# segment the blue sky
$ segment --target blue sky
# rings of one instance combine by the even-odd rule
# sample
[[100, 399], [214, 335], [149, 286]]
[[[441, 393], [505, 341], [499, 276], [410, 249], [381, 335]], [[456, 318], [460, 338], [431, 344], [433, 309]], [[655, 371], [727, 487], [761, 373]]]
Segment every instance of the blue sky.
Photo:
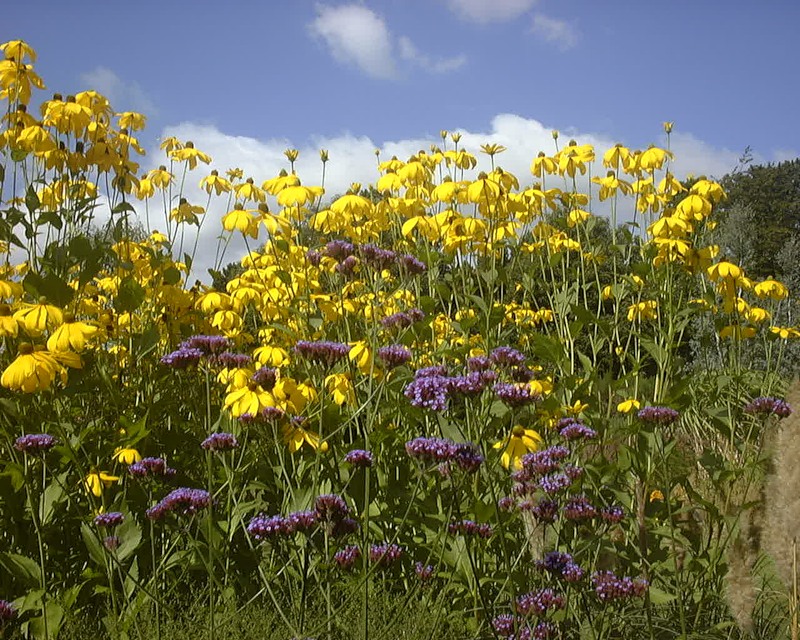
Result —
[[378, 144], [385, 141], [436, 135], [444, 127], [488, 132], [493, 116], [509, 113], [536, 120], [548, 127], [588, 132], [640, 146], [658, 140], [664, 119], [712, 146], [738, 152], [748, 145], [769, 161], [800, 150], [800, 133], [794, 123], [800, 89], [790, 70], [800, 18], [800, 4], [789, 0], [653, 2], [577, 0], [394, 0], [359, 2], [287, 0], [214, 2], [170, 0], [133, 2], [42, 1], [6, 5], [0, 35], [5, 40], [21, 36], [41, 54], [38, 68], [52, 90], [75, 92], [91, 78], [107, 83], [122, 108], [146, 108], [150, 117], [149, 135], [158, 135], [164, 127], [184, 122], [210, 124], [229, 134], [260, 139], [286, 138], [299, 146], [316, 136], [365, 135]]
[[[165, 161], [157, 140], [171, 134], [212, 155], [216, 169], [240, 167], [259, 184], [288, 165], [282, 151], [290, 146], [301, 150], [297, 170], [306, 185], [320, 183], [319, 148], [330, 150], [325, 186], [328, 194], [343, 193], [352, 181], [368, 184], [378, 179], [374, 151], [403, 158], [440, 141], [439, 130], [461, 130], [463, 146], [479, 156], [478, 170], [487, 168], [488, 158], [477, 151], [483, 142], [508, 146], [498, 163], [528, 185], [530, 160], [540, 151], [554, 152], [551, 128], [603, 151], [618, 141], [635, 148], [665, 144], [662, 122], [676, 122], [670, 145], [678, 159], [670, 166], [676, 175], [703, 174], [718, 178], [733, 169], [746, 146], [751, 146], [756, 162], [780, 161], [800, 156], [800, 132], [796, 116], [800, 87], [794, 70], [796, 31], [800, 24], [800, 3], [792, 0], [675, 0], [668, 2], [598, 0], [234, 0], [211, 3], [204, 0], [143, 0], [133, 3], [74, 0], [27, 1], [4, 6], [0, 40], [25, 39], [40, 53], [36, 68], [49, 87], [40, 98], [95, 88], [109, 97], [116, 110], [140, 110], [148, 116], [148, 129], [138, 135], [149, 154], [142, 162], [143, 172]], [[201, 231], [201, 254], [215, 245], [220, 225], [208, 224]], [[207, 202], [197, 183], [208, 170], [204, 166], [183, 193], [193, 202]], [[208, 213], [220, 219], [225, 204], [211, 202]]]

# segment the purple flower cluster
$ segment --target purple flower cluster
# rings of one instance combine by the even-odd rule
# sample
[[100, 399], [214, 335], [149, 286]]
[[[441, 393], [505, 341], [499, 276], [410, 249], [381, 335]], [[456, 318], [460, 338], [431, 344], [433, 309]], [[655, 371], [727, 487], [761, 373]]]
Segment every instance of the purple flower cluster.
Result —
[[263, 390], [268, 391], [272, 390], [277, 380], [277, 374], [275, 369], [269, 367], [263, 366], [256, 371], [255, 371], [251, 378], [253, 382], [260, 386]]
[[535, 562], [536, 567], [540, 570], [562, 579], [568, 582], [578, 582], [584, 577], [585, 573], [583, 569], [575, 562], [571, 554], [557, 551], [552, 551], [546, 554], [544, 558]]
[[754, 399], [744, 407], [744, 412], [757, 415], [775, 415], [781, 418], [787, 418], [792, 412], [791, 406], [785, 400], [772, 397], [759, 397]]
[[432, 565], [426, 565], [419, 561], [415, 563], [415, 573], [420, 582], [425, 583], [429, 582], [433, 578], [435, 569]]
[[405, 346], [397, 344], [382, 347], [377, 350], [377, 357], [389, 368], [394, 368], [405, 364], [411, 359], [412, 355], [411, 351]]
[[373, 454], [369, 451], [356, 449], [348, 452], [344, 457], [345, 462], [354, 466], [362, 468], [372, 467], [374, 460]]
[[17, 611], [13, 604], [6, 600], [0, 600], [0, 629], [2, 629], [5, 624], [13, 620], [17, 617]]
[[348, 355], [350, 348], [347, 344], [329, 341], [298, 341], [293, 350], [299, 355], [309, 361], [329, 366], [331, 366], [344, 358]]
[[172, 491], [158, 503], [146, 511], [146, 516], [152, 520], [160, 520], [170, 513], [174, 513], [177, 515], [191, 516], [203, 509], [211, 507], [211, 495], [206, 491], [201, 489], [185, 488], [180, 488]]
[[124, 521], [124, 515], [118, 511], [98, 514], [94, 519], [94, 524], [99, 528], [112, 528], [121, 525]]
[[285, 417], [285, 411], [277, 407], [273, 407], [267, 406], [255, 415], [248, 413], [243, 414], [238, 418], [239, 422], [245, 425], [249, 425], [276, 422]]
[[462, 535], [466, 537], [479, 537], [485, 539], [491, 538], [493, 530], [490, 525], [485, 523], [481, 524], [470, 520], [461, 520], [461, 521], [450, 523], [447, 530], [452, 534], [458, 535]]
[[196, 335], [180, 343], [178, 349], [162, 357], [160, 363], [174, 368], [183, 369], [198, 364], [203, 358], [207, 358], [212, 364], [229, 368], [246, 366], [250, 361], [250, 356], [245, 354], [234, 354], [228, 352], [232, 345], [232, 341], [223, 336], [213, 335]]
[[539, 486], [546, 494], [556, 494], [566, 489], [571, 485], [572, 481], [565, 473], [557, 473], [549, 474], [542, 477], [539, 481]]
[[493, 619], [492, 625], [498, 636], [504, 638], [511, 640], [546, 640], [556, 637], [557, 629], [552, 623], [544, 621], [540, 621], [533, 627], [523, 618], [509, 614], [502, 614]]
[[469, 443], [459, 444], [447, 439], [431, 437], [431, 438], [419, 437], [406, 443], [405, 447], [408, 455], [423, 464], [442, 464], [453, 463], [468, 474], [476, 471], [484, 461], [484, 457], [476, 445]]
[[414, 323], [421, 321], [425, 316], [424, 312], [417, 308], [413, 308], [405, 312], [397, 312], [386, 317], [381, 320], [381, 325], [386, 329], [399, 329], [411, 327]]
[[354, 246], [349, 242], [341, 240], [334, 240], [327, 243], [322, 252], [325, 256], [333, 258], [340, 261], [353, 254], [354, 250]]
[[637, 414], [638, 419], [650, 425], [663, 426], [667, 426], [675, 422], [680, 418], [680, 414], [673, 409], [666, 407], [647, 406], [639, 410]]
[[503, 346], [493, 349], [489, 356], [490, 361], [494, 364], [498, 366], [507, 368], [524, 366], [526, 358], [522, 353], [511, 347]]
[[43, 453], [54, 447], [59, 442], [56, 438], [48, 434], [29, 434], [18, 437], [15, 441], [14, 446], [15, 450], [34, 455]]
[[621, 522], [624, 517], [624, 510], [621, 506], [615, 505], [611, 505], [606, 507], [601, 508], [600, 513], [601, 518], [606, 522], [610, 524], [615, 524]]
[[493, 387], [493, 391], [501, 401], [511, 407], [519, 407], [527, 405], [542, 399], [540, 395], [533, 392], [529, 385], [522, 383], [497, 382]]
[[334, 267], [335, 271], [340, 274], [346, 276], [351, 276], [355, 274], [357, 267], [359, 263], [358, 259], [354, 256], [348, 256]]
[[427, 271], [427, 265], [414, 256], [409, 254], [405, 254], [398, 257], [398, 265], [402, 271], [404, 271], [410, 275], [419, 275]]
[[113, 551], [120, 547], [121, 541], [119, 537], [115, 535], [112, 535], [104, 537], [103, 542], [103, 546], [109, 551]]
[[516, 612], [524, 616], [533, 615], [541, 616], [552, 610], [556, 610], [564, 608], [565, 604], [564, 596], [556, 592], [550, 588], [543, 588], [517, 597], [516, 602]]
[[450, 378], [451, 384], [451, 393], [458, 394], [471, 397], [478, 395], [491, 384], [495, 382], [497, 377], [494, 371], [486, 370], [488, 371], [471, 371], [464, 375]]
[[172, 477], [176, 474], [176, 470], [168, 467], [164, 459], [155, 457], [146, 457], [128, 466], [128, 472], [133, 476], [137, 478], [162, 478], [167, 479]]
[[373, 268], [380, 270], [388, 269], [396, 263], [397, 259], [397, 253], [391, 250], [381, 248], [376, 245], [370, 243], [358, 246], [358, 250], [363, 262]]
[[250, 522], [247, 527], [248, 534], [258, 541], [263, 541], [263, 540], [280, 536], [286, 536], [292, 533], [288, 525], [287, 519], [280, 515], [267, 516], [262, 514], [254, 517]]
[[181, 343], [181, 347], [200, 350], [203, 354], [208, 356], [221, 354], [231, 348], [232, 344], [232, 340], [220, 335], [197, 335], [189, 338]]
[[594, 518], [597, 514], [597, 509], [591, 503], [585, 495], [578, 495], [569, 498], [563, 508], [563, 514], [566, 519], [576, 521]]
[[222, 452], [232, 450], [239, 446], [238, 440], [236, 438], [233, 434], [224, 432], [218, 432], [212, 434], [201, 443], [201, 447], [207, 451], [218, 452]]
[[404, 552], [403, 548], [396, 544], [391, 543], [372, 544], [369, 551], [369, 558], [371, 563], [383, 567], [388, 567], [392, 565], [402, 556]]
[[184, 369], [198, 364], [205, 354], [198, 348], [180, 346], [177, 350], [163, 356], [160, 360], [161, 364], [177, 369]]
[[445, 411], [448, 406], [449, 394], [451, 387], [451, 378], [444, 375], [420, 375], [421, 370], [417, 372], [414, 380], [407, 385], [404, 391], [404, 395], [408, 398], [413, 406], [436, 411]]
[[643, 597], [648, 590], [649, 584], [644, 578], [617, 577], [612, 571], [600, 571], [592, 574], [591, 578], [594, 589], [597, 596], [602, 602], [606, 602], [614, 600], [627, 599], [634, 597]]
[[597, 432], [579, 421], [571, 418], [567, 418], [561, 420], [557, 426], [561, 437], [568, 441], [592, 439], [597, 438]]
[[361, 551], [359, 547], [355, 545], [349, 545], [340, 550], [335, 553], [333, 558], [335, 563], [341, 568], [347, 570], [353, 569], [361, 557]]
[[227, 352], [223, 352], [212, 357], [212, 363], [217, 366], [228, 369], [233, 369], [244, 368], [250, 365], [252, 360], [251, 356], [247, 354]]
[[316, 498], [314, 504], [314, 509], [320, 520], [329, 523], [335, 523], [344, 519], [350, 515], [350, 511], [342, 497], [335, 494], [323, 494]]

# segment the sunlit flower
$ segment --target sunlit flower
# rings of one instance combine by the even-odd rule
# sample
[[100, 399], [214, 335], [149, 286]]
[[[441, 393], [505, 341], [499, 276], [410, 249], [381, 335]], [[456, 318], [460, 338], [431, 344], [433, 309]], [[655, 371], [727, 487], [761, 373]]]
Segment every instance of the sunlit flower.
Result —
[[114, 452], [113, 459], [121, 464], [130, 465], [143, 459], [137, 449], [126, 447], [117, 447]]
[[494, 444], [492, 448], [504, 450], [501, 456], [501, 464], [504, 468], [508, 469], [512, 467], [518, 470], [522, 468], [522, 457], [526, 454], [536, 451], [542, 441], [541, 436], [535, 431], [518, 425], [513, 428], [508, 436], [502, 440]]
[[120, 478], [109, 474], [103, 471], [88, 473], [84, 481], [85, 490], [98, 498], [102, 496], [103, 490], [105, 488], [109, 488], [113, 483], [118, 482]]

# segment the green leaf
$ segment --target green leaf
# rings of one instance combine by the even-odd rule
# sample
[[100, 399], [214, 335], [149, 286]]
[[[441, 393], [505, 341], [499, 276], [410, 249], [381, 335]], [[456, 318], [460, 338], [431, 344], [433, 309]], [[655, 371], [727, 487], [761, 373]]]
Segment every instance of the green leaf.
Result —
[[81, 526], [81, 534], [91, 559], [98, 564], [105, 567], [105, 551], [100, 542], [98, 537], [88, 524], [84, 522]]
[[25, 290], [35, 297], [45, 297], [47, 301], [60, 307], [66, 307], [73, 298], [75, 291], [63, 280], [54, 274], [48, 274], [44, 276], [30, 271], [23, 280], [23, 286]]
[[135, 211], [134, 207], [128, 202], [123, 201], [118, 204], [112, 208], [111, 213], [113, 214], [127, 212], [131, 212]]
[[40, 586], [40, 569], [38, 564], [35, 560], [17, 553], [5, 552], [0, 554], [0, 565], [10, 574], [30, 587]]
[[181, 279], [181, 273], [176, 267], [170, 267], [165, 270], [162, 277], [163, 279], [163, 283], [167, 285], [175, 285], [179, 283]]
[[676, 598], [675, 594], [670, 594], [656, 587], [651, 586], [648, 590], [651, 602], [655, 605], [662, 605], [667, 604], [675, 600]]
[[[46, 615], [39, 616], [30, 620], [28, 628], [34, 638], [56, 638], [62, 625], [64, 617], [64, 612], [62, 606], [57, 602], [48, 599], [44, 608]], [[46, 625], [47, 633], [45, 633], [45, 617], [46, 619]]]
[[28, 187], [26, 192], [25, 201], [27, 207], [30, 212], [35, 212], [39, 207], [41, 203], [37, 193], [35, 189], [31, 183]]
[[133, 312], [143, 303], [146, 295], [146, 291], [132, 276], [126, 276], [121, 282], [119, 288], [118, 293], [114, 300], [113, 306], [118, 313]]

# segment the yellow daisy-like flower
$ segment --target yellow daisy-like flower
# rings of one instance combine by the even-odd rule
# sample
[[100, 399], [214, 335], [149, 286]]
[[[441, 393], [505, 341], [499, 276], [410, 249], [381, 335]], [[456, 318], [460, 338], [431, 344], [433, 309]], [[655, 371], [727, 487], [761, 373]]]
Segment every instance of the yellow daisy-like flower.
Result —
[[37, 334], [43, 332], [46, 328], [56, 326], [63, 323], [63, 317], [61, 309], [49, 304], [42, 298], [37, 304], [25, 304], [22, 309], [18, 310], [13, 317], [19, 321], [27, 331]]
[[51, 385], [60, 369], [60, 365], [56, 361], [49, 353], [41, 351], [34, 351], [33, 346], [27, 343], [19, 345], [19, 355], [5, 370], [0, 378], [0, 384], [8, 389], [30, 393], [46, 389]]
[[325, 379], [325, 385], [326, 389], [331, 395], [334, 402], [338, 405], [342, 405], [346, 404], [350, 405], [355, 404], [355, 394], [353, 385], [349, 375], [342, 373], [329, 375]]
[[307, 430], [296, 423], [284, 426], [283, 431], [283, 438], [291, 454], [300, 450], [304, 444], [308, 444], [313, 450], [327, 451], [327, 443], [321, 441], [320, 436], [311, 430]]
[[637, 400], [632, 398], [620, 402], [617, 406], [617, 411], [623, 413], [629, 413], [635, 409], [637, 410], [641, 407], [641, 403]]
[[507, 437], [492, 446], [496, 449], [504, 449], [501, 458], [501, 465], [508, 470], [512, 465], [515, 470], [521, 469], [522, 465], [521, 459], [525, 454], [536, 451], [542, 441], [541, 437], [536, 431], [516, 425]]
[[74, 351], [79, 352], [83, 351], [86, 346], [87, 341], [98, 332], [98, 327], [83, 322], [75, 321], [73, 314], [66, 313], [64, 316], [64, 323], [56, 329], [48, 339], [47, 344], [48, 350], [54, 352]]
[[130, 465], [141, 460], [142, 458], [141, 454], [135, 448], [117, 447], [114, 452], [113, 459], [118, 462], [126, 465]]
[[114, 476], [102, 471], [97, 472], [95, 471], [88, 474], [84, 481], [84, 485], [87, 491], [96, 497], [101, 497], [104, 488], [110, 487], [113, 483], [118, 482], [120, 478], [118, 476]]

